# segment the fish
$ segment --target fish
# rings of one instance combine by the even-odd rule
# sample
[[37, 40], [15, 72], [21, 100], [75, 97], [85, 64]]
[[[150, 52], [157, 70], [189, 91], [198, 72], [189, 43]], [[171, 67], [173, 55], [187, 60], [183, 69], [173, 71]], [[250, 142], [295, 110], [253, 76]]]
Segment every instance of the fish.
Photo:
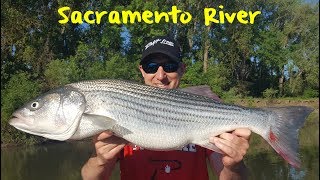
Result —
[[312, 112], [313, 108], [302, 106], [253, 108], [218, 102], [216, 96], [208, 97], [208, 92], [203, 86], [201, 91], [205, 91], [206, 96], [201, 95], [201, 92], [193, 93], [192, 87], [185, 91], [180, 89], [163, 89], [125, 80], [101, 79], [75, 82], [51, 90], [30, 101], [13, 113], [9, 123], [17, 129], [31, 134], [54, 140], [62, 141], [79, 140], [93, 136], [107, 130], [112, 131], [115, 135], [143, 148], [151, 150], [161, 151], [180, 150], [186, 145], [192, 143], [217, 152], [222, 152], [215, 145], [209, 142], [210, 137], [219, 135], [225, 132], [229, 132], [239, 128], [247, 128], [264, 138], [281, 157], [294, 167], [300, 167], [301, 163], [298, 151], [298, 131], [303, 125], [308, 115]]

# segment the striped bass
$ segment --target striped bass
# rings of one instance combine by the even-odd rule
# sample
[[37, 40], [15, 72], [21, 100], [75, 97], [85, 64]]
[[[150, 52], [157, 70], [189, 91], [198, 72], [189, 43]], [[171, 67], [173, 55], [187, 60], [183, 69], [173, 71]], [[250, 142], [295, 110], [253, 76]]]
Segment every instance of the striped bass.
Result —
[[179, 90], [163, 89], [121, 80], [92, 80], [68, 84], [50, 91], [29, 102], [13, 113], [13, 118], [8, 122], [13, 126], [22, 131], [50, 139], [63, 141], [68, 140], [77, 140], [87, 138], [107, 130], [113, 131], [115, 135], [123, 138], [130, 142], [146, 149], [164, 151], [181, 149], [186, 145], [192, 143], [219, 152], [218, 148], [209, 141], [209, 137], [216, 136], [240, 128], [247, 128], [263, 137], [287, 162], [296, 167], [300, 166], [298, 151], [298, 130], [304, 123], [307, 116], [312, 112], [311, 108], [299, 106], [285, 107], [249, 108], [221, 103], [210, 98]]

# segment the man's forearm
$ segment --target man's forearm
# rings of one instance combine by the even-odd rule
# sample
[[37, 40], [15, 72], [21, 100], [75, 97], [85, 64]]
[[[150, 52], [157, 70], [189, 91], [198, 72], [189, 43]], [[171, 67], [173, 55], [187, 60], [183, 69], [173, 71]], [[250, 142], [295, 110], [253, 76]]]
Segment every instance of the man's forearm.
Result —
[[81, 171], [81, 173], [83, 180], [105, 180], [110, 178], [112, 171], [114, 168], [116, 161], [116, 159], [109, 162], [103, 165], [99, 165], [97, 160], [96, 157], [91, 157], [82, 168]]
[[221, 171], [219, 177], [220, 180], [241, 180], [248, 179], [248, 171], [243, 161], [242, 161], [234, 167], [230, 168], [224, 167]]

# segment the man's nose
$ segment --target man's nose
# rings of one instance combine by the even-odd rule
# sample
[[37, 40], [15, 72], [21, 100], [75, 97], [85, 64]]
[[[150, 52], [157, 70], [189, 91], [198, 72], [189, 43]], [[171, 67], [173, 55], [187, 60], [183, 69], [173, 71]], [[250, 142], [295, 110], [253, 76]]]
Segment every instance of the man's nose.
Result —
[[163, 68], [164, 67], [160, 66], [157, 71], [156, 73], [156, 77], [158, 80], [162, 80], [166, 78], [166, 73]]

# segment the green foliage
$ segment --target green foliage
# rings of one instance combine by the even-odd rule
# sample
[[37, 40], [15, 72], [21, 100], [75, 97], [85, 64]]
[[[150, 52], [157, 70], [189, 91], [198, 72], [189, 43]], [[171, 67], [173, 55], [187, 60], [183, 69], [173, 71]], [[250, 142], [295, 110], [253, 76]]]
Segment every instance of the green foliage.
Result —
[[228, 77], [230, 77], [230, 75], [228, 69], [222, 64], [216, 64], [214, 65], [210, 65], [206, 74], [205, 73], [206, 84], [208, 84], [217, 95], [222, 96], [225, 90], [229, 87], [230, 87], [231, 81]]
[[[4, 90], [2, 90], [1, 95], [1, 141], [5, 143], [13, 143], [11, 142], [20, 143], [27, 143], [26, 139], [31, 136], [25, 134], [20, 131], [18, 131], [8, 124], [8, 121], [12, 114], [17, 108], [21, 106], [27, 101], [39, 94], [40, 88], [40, 84], [36, 81], [32, 81], [30, 75], [24, 73], [20, 73], [12, 76], [12, 77], [6, 85]], [[34, 138], [29, 138], [29, 142], [34, 141]]]
[[297, 77], [292, 76], [288, 81], [286, 85], [286, 94], [294, 97], [297, 96], [301, 96], [303, 94], [304, 88], [304, 81], [301, 76], [295, 76]]
[[181, 87], [193, 85], [201, 85], [205, 83], [204, 76], [202, 72], [203, 70], [202, 63], [200, 62], [196, 62], [192, 64], [187, 64], [186, 69], [186, 71], [183, 77], [182, 78]]
[[20, 73], [12, 76], [12, 77], [6, 85], [4, 90], [2, 90], [1, 95], [1, 106], [2, 104], [1, 113], [1, 119], [2, 121], [6, 121], [10, 116], [13, 111], [27, 101], [39, 94], [40, 89], [40, 85], [41, 84], [36, 81], [31, 80], [30, 75], [29, 75], [25, 73]]
[[111, 59], [107, 61], [106, 64], [106, 69], [107, 75], [106, 73], [106, 78], [111, 78], [124, 79], [133, 80], [133, 78], [138, 72], [138, 66], [134, 66], [136, 65], [133, 63], [127, 62], [125, 58], [120, 56], [121, 55], [116, 55], [109, 58]]
[[105, 63], [100, 61], [96, 61], [94, 62], [93, 62], [91, 66], [87, 68], [86, 73], [86, 79], [101, 79], [106, 77], [107, 75], [107, 73], [105, 69]]
[[230, 103], [234, 103], [237, 98], [240, 98], [237, 94], [236, 88], [234, 87], [232, 88], [227, 91], [226, 91], [222, 94], [222, 98], [224, 101], [225, 102]]
[[137, 76], [138, 72], [138, 68], [133, 63], [127, 62], [125, 58], [120, 55], [116, 54], [108, 59], [107, 61], [103, 62], [95, 62], [91, 67], [90, 66], [86, 72], [87, 76], [87, 79], [100, 79], [102, 78], [119, 79], [134, 80]]
[[239, 81], [237, 85], [235, 87], [234, 85], [236, 92], [236, 93], [239, 97], [243, 98], [249, 95], [249, 90], [248, 90], [251, 83], [247, 81]]
[[47, 86], [51, 89], [56, 87], [59, 86], [65, 85], [65, 84], [73, 82], [73, 81], [78, 79], [79, 73], [75, 63], [76, 62], [72, 61], [68, 62], [64, 60], [57, 60], [59, 59], [52, 61], [48, 64], [47, 68], [44, 73], [46, 81]]
[[309, 89], [308, 89], [304, 90], [304, 92], [303, 97], [306, 98], [314, 98], [319, 97], [319, 90]]
[[276, 90], [272, 88], [268, 88], [264, 90], [263, 93], [263, 97], [266, 98], [271, 99], [276, 97], [278, 93], [278, 90]]

